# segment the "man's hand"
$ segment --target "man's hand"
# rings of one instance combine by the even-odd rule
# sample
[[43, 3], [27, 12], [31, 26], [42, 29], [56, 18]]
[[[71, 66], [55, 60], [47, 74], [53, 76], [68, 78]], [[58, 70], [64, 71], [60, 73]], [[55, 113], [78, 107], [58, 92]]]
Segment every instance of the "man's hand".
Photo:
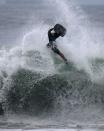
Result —
[[48, 42], [47, 47], [50, 48], [51, 44], [49, 43]]

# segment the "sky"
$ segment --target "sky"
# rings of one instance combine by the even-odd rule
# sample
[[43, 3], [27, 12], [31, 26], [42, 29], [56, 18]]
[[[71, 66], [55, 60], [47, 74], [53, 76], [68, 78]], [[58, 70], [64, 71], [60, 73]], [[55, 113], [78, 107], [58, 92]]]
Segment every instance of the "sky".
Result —
[[[75, 0], [78, 1], [79, 4], [85, 4], [85, 5], [88, 4], [89, 6], [90, 4], [92, 5], [92, 4], [96, 4], [96, 5], [102, 5], [102, 4], [104, 5], [104, 0]], [[0, 0], [0, 3], [2, 5], [2, 4], [6, 4], [7, 2], [9, 2], [9, 1], [15, 1], [15, 0]], [[17, 1], [30, 1], [30, 0], [17, 0]], [[36, 1], [37, 2], [38, 0], [33, 0], [33, 1]], [[32, 1], [32, 0], [31, 0]]]
[[76, 0], [80, 2], [78, 3], [85, 4], [93, 4], [100, 5], [98, 4], [102, 5], [103, 4], [104, 6], [104, 0]]

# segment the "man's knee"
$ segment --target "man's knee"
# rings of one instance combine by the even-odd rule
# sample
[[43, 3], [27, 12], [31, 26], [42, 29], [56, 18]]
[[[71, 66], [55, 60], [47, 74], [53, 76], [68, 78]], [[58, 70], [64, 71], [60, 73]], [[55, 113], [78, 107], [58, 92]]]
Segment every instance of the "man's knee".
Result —
[[53, 42], [50, 41], [47, 45], [48, 48], [52, 47], [53, 43]]
[[49, 48], [51, 48], [49, 47], [51, 46], [49, 42], [46, 46]]

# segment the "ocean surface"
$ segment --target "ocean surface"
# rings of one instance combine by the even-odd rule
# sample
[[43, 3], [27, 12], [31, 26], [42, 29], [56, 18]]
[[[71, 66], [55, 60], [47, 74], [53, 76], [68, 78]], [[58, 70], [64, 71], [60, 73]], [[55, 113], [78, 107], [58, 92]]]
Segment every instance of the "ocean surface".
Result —
[[[0, 4], [0, 114], [2, 114], [0, 117], [0, 131], [19, 131], [24, 130], [53, 131], [99, 131], [104, 129], [104, 43], [104, 36], [103, 38], [104, 30], [104, 6], [82, 6], [70, 1], [51, 0], [42, 0], [36, 1], [30, 0], [8, 0]], [[47, 31], [57, 23], [61, 23], [66, 27], [67, 31], [66, 36], [57, 40], [58, 47], [64, 54], [70, 63], [67, 66], [60, 57], [56, 55], [50, 50], [45, 47], [48, 42]]]

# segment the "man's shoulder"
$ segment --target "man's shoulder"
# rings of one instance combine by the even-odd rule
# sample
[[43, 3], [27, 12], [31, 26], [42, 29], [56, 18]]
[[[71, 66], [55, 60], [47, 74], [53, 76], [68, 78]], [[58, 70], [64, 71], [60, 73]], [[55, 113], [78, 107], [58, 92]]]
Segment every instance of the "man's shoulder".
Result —
[[55, 28], [50, 28], [49, 31], [51, 31]]

